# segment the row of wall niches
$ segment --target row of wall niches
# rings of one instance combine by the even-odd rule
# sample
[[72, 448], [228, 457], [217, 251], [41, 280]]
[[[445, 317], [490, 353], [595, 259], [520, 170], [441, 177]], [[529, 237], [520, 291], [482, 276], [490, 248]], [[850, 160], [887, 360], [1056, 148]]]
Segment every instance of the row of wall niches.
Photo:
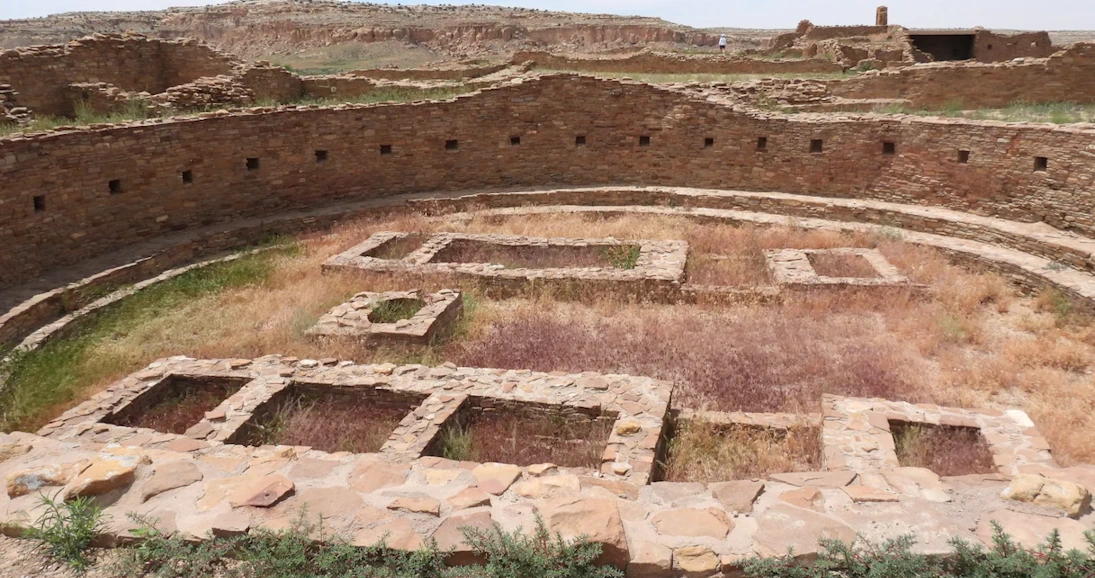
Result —
[[[126, 190], [122, 179], [112, 179], [107, 182], [107, 192], [112, 195], [122, 194]], [[260, 171], [262, 167], [261, 157], [246, 157], [241, 166], [247, 171]], [[1046, 156], [1034, 156], [1033, 161], [1033, 172], [1047, 172], [1049, 163]], [[897, 143], [892, 141], [882, 141], [880, 145], [880, 155], [896, 155], [898, 151]], [[758, 136], [755, 141], [755, 151], [766, 152], [772, 149], [769, 136]], [[43, 212], [47, 210], [46, 195], [37, 195], [32, 198], [34, 212]], [[810, 139], [808, 153], [819, 154], [825, 151], [824, 139]], [[957, 148], [955, 161], [960, 164], [969, 164], [971, 157], [971, 151]], [[325, 163], [331, 158], [329, 150], [313, 150], [315, 163]], [[652, 147], [655, 141], [651, 135], [639, 135], [636, 142], [639, 148]], [[192, 169], [180, 171], [181, 182], [187, 185], [195, 183], [195, 175]], [[460, 142], [456, 139], [447, 139], [443, 148], [448, 151], [460, 151]], [[393, 155], [393, 144], [380, 144], [377, 149], [379, 155]], [[585, 147], [590, 142], [585, 135], [576, 135], [574, 139], [574, 147]], [[702, 148], [715, 148], [715, 137], [705, 137], [702, 142]], [[509, 140], [510, 146], [522, 146], [521, 136], [512, 136]]]

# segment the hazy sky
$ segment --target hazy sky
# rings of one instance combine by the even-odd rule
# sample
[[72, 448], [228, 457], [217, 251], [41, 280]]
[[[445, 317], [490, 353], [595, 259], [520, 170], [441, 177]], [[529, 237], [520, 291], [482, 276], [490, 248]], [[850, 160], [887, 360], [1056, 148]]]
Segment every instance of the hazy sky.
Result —
[[[881, 0], [514, 0], [503, 4], [543, 9], [653, 16], [697, 27], [792, 28], [804, 17], [817, 24], [873, 24], [874, 10]], [[890, 22], [911, 27], [970, 27], [978, 25], [991, 28], [1042, 30], [1095, 30], [1095, 0], [902, 0], [889, 2]], [[23, 18], [72, 11], [150, 10], [173, 6], [210, 4], [201, 0], [0, 0], [0, 19]], [[449, 1], [445, 2], [424, 2], [431, 4], [464, 4], [469, 2]]]

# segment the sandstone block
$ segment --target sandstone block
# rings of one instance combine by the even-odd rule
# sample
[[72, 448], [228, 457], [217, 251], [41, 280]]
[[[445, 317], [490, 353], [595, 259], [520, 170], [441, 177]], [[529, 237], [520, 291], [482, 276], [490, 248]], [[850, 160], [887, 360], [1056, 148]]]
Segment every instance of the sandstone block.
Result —
[[721, 539], [726, 537], [733, 525], [724, 512], [716, 508], [708, 508], [706, 509], [679, 509], [663, 511], [654, 516], [651, 521], [660, 534], [675, 536], [704, 536]]
[[195, 463], [187, 461], [180, 461], [156, 465], [153, 475], [141, 486], [141, 496], [142, 502], [162, 493], [174, 489], [182, 487], [201, 481], [203, 477]]
[[587, 499], [571, 496], [547, 500], [536, 505], [551, 532], [558, 532], [565, 538], [572, 539], [584, 535], [592, 541], [602, 544], [602, 553], [597, 562], [603, 564], [610, 564], [619, 568], [625, 568], [630, 558], [626, 536], [623, 525], [615, 499]]
[[1091, 500], [1091, 495], [1087, 489], [1075, 483], [1063, 480], [1058, 480], [1034, 474], [1019, 474], [1014, 477], [1008, 487], [1002, 491], [1001, 497], [1010, 500], [1033, 503], [1056, 508], [1064, 511], [1069, 517], [1078, 517], [1090, 508]]

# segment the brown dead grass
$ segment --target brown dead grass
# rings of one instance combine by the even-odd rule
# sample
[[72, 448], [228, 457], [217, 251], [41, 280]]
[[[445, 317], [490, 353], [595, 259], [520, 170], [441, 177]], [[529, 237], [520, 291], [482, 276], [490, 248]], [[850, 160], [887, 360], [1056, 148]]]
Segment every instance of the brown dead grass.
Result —
[[992, 473], [996, 471], [992, 454], [986, 441], [977, 429], [964, 427], [938, 426], [897, 422], [891, 422], [891, 429], [895, 442], [895, 448], [900, 466], [927, 468], [941, 476], [955, 476]]
[[[439, 362], [551, 370], [608, 371], [651, 375], [679, 382], [678, 402], [696, 408], [765, 411], [816, 409], [819, 392], [874, 396], [968, 407], [1017, 407], [1029, 412], [1061, 463], [1095, 462], [1095, 438], [1076, 433], [1095, 429], [1094, 332], [1058, 296], [1020, 297], [1002, 277], [952, 266], [940, 253], [889, 238], [784, 228], [698, 224], [679, 218], [634, 215], [603, 219], [586, 215], [430, 220], [419, 217], [365, 219], [344, 224], [330, 234], [305, 239], [303, 253], [275, 258], [276, 273], [263, 283], [200, 298], [94, 346], [95, 382], [87, 389], [90, 394], [157, 358], [182, 354], [198, 357], [253, 357], [274, 353], [304, 357], [334, 357], [362, 362]], [[544, 295], [504, 301], [482, 301], [456, 341], [426, 350], [377, 349], [357, 343], [312, 341], [302, 334], [320, 315], [357, 292], [470, 286], [448, 280], [357, 274], [320, 274], [320, 264], [328, 257], [381, 230], [517, 234], [547, 237], [615, 237], [619, 239], [686, 239], [696, 256], [724, 256], [708, 262], [737, 264], [715, 273], [689, 268], [690, 275], [706, 275], [714, 283], [768, 284], [761, 252], [766, 248], [876, 247], [912, 281], [930, 286], [927, 296], [899, 288], [869, 292], [829, 292], [794, 297], [783, 304], [764, 306], [641, 305], [603, 295], [587, 294], [582, 304], [556, 302]]]
[[661, 464], [664, 481], [708, 483], [722, 481], [763, 478], [772, 473], [814, 471], [821, 468], [821, 436], [818, 428], [795, 428], [787, 430], [741, 425], [728, 426], [701, 420], [694, 420], [679, 425], [674, 437], [669, 442], [665, 462]]
[[817, 275], [825, 277], [850, 278], [877, 278], [878, 274], [874, 267], [860, 255], [832, 253], [812, 253], [807, 256]]
[[379, 451], [397, 425], [414, 408], [377, 405], [364, 398], [348, 395], [310, 396], [300, 395], [284, 401], [265, 417], [256, 421], [248, 430], [249, 434], [244, 443], [251, 445], [281, 445], [308, 446], [322, 451], [364, 453]]
[[550, 463], [565, 467], [586, 468], [598, 471], [612, 426], [611, 420], [576, 420], [539, 416], [504, 414], [479, 414], [465, 418], [465, 422], [442, 434], [442, 446], [438, 452], [441, 457], [480, 462], [496, 462], [526, 466], [535, 464]]

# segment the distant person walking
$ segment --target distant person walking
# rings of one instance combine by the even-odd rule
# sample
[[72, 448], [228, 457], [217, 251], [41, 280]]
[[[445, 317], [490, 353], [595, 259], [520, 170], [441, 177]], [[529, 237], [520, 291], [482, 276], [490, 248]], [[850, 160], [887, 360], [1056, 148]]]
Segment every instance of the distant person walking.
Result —
[[724, 34], [720, 36], [718, 43], [719, 49], [720, 51], [724, 51], [726, 48], [727, 43], [727, 39], [725, 34]]

